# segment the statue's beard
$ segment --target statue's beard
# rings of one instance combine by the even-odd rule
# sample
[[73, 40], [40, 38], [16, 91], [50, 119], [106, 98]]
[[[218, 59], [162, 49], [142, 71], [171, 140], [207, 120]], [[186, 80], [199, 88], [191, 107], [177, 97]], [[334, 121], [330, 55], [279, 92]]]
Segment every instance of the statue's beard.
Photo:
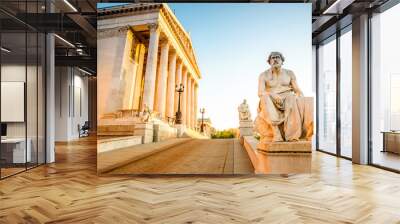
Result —
[[281, 64], [277, 63], [275, 63], [271, 66], [275, 69], [280, 69], [281, 68]]

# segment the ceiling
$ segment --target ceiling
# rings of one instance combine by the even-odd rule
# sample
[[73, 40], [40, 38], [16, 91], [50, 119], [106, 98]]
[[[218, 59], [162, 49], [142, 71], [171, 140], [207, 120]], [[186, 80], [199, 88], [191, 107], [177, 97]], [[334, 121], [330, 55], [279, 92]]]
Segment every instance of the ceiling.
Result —
[[[51, 32], [58, 34], [62, 39], [56, 37], [56, 65], [71, 65], [84, 67], [95, 72], [97, 67], [96, 63], [97, 51], [96, 53], [97, 20], [96, 3], [101, 2], [122, 2], [119, 0], [47, 0], [52, 3], [46, 6], [45, 0], [36, 0], [32, 1], [20, 0], [0, 0], [0, 25], [3, 33], [11, 33], [4, 36], [13, 48], [21, 50], [15, 50], [15, 54], [19, 52], [24, 55], [27, 53], [20, 46], [25, 46], [23, 40], [17, 37], [16, 33], [28, 31]], [[358, 16], [361, 13], [378, 8], [391, 0], [252, 0], [240, 2], [293, 3], [308, 3], [312, 4], [312, 33], [313, 43], [316, 44], [335, 33], [338, 28], [342, 28], [350, 24], [354, 16]], [[28, 44], [27, 52], [33, 52], [35, 47], [34, 45]], [[73, 47], [61, 39], [67, 40], [70, 43], [74, 45]], [[227, 2], [223, 0], [214, 2]], [[52, 7], [52, 13], [48, 13]], [[16, 43], [11, 44], [12, 40]], [[204, 2], [200, 0], [196, 2]]]
[[0, 25], [2, 32], [2, 46], [6, 46], [13, 51], [7, 54], [9, 60], [18, 61], [23, 60], [27, 54], [28, 58], [33, 58], [37, 49], [36, 45], [25, 43], [25, 35], [30, 42], [31, 37], [30, 32], [35, 33], [51, 32], [56, 34], [55, 43], [56, 65], [61, 65], [78, 66], [95, 74], [97, 65], [96, 60], [97, 54], [96, 50], [97, 24], [96, 0], [50, 0], [47, 5], [45, 0], [0, 0]]
[[341, 30], [352, 23], [353, 17], [356, 17], [363, 13], [373, 12], [375, 11], [384, 4], [391, 0], [313, 0], [312, 32], [313, 44], [317, 44], [331, 36], [337, 32], [337, 30]]

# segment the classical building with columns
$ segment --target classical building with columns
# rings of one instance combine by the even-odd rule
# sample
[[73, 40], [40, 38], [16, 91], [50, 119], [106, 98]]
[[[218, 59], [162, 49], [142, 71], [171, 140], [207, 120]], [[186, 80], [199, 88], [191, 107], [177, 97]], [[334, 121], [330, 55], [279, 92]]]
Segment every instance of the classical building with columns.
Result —
[[[161, 3], [146, 3], [100, 9], [98, 13], [98, 35], [97, 39], [98, 53], [98, 116], [100, 129], [99, 133], [110, 131], [113, 124], [132, 125], [139, 123], [138, 117], [143, 117], [149, 110], [152, 117], [155, 117], [157, 121], [174, 127], [175, 115], [178, 108], [178, 94], [175, 90], [176, 85], [184, 84], [184, 90], [180, 99], [180, 108], [182, 115], [182, 126], [186, 129], [195, 129], [197, 108], [198, 82], [201, 77], [195, 54], [189, 34], [184, 29], [167, 4]], [[132, 132], [133, 130], [128, 127], [120, 132]], [[141, 121], [145, 123], [147, 121], [145, 117]]]

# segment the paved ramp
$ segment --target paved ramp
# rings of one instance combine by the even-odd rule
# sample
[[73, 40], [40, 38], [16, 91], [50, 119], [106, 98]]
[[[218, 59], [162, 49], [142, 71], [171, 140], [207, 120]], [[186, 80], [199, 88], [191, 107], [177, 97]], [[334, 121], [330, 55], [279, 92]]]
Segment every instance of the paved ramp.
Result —
[[242, 147], [237, 139], [195, 139], [182, 144], [178, 145], [133, 162], [127, 165], [122, 166], [113, 170], [108, 173], [115, 174], [250, 174], [255, 172], [245, 150]]

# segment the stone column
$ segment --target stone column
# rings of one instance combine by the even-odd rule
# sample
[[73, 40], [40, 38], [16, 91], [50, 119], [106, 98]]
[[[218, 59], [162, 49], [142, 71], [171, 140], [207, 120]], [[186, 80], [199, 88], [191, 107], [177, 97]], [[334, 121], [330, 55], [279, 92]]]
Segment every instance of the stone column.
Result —
[[[178, 86], [182, 83], [182, 71], [183, 65], [181, 60], [179, 60], [178, 62], [177, 60], [177, 65], [175, 81], [175, 85], [179, 85]], [[174, 97], [174, 114], [177, 111], [178, 107], [178, 94], [179, 93], [175, 92]], [[182, 101], [182, 98], [181, 99]]]
[[172, 51], [169, 61], [169, 71], [168, 78], [166, 102], [167, 102], [166, 111], [166, 116], [170, 118], [174, 117], [174, 110], [175, 90], [175, 81], [176, 63], [177, 55], [175, 51], [173, 53]]
[[194, 102], [195, 100], [194, 109], [194, 126], [198, 125], [197, 124], [197, 120], [198, 106], [198, 86], [196, 83], [194, 86]]
[[159, 69], [159, 76], [157, 86], [157, 98], [156, 105], [157, 105], [156, 109], [159, 113], [160, 114], [160, 118], [164, 118], [165, 117], [165, 113], [167, 85], [168, 65], [168, 60], [169, 44], [166, 40], [161, 43], [161, 51]]
[[150, 24], [149, 26], [150, 32], [150, 36], [148, 52], [147, 59], [145, 77], [144, 89], [143, 98], [143, 109], [145, 105], [148, 106], [151, 111], [153, 111], [154, 99], [155, 92], [156, 76], [157, 63], [158, 49], [159, 35], [160, 35], [159, 31], [158, 24]]
[[195, 128], [195, 112], [196, 114], [195, 105], [195, 81], [193, 78], [192, 83], [192, 85], [191, 90], [192, 88], [191, 100], [192, 98], [191, 103], [192, 101], [191, 108], [191, 126], [194, 130]]
[[182, 102], [181, 106], [182, 118], [182, 124], [186, 125], [186, 116], [187, 94], [188, 90], [187, 81], [187, 76], [188, 74], [186, 69], [185, 69], [182, 74], [182, 82], [184, 86], [184, 91], [181, 96], [182, 98], [181, 97]]
[[186, 112], [186, 124], [188, 128], [191, 128], [191, 107], [192, 101], [191, 97], [192, 93], [192, 87], [191, 83], [192, 81], [191, 74], [188, 73], [187, 84], [188, 89], [187, 94], [187, 102], [186, 107], [187, 105]]
[[[125, 44], [122, 63], [120, 71], [121, 75], [120, 76], [120, 90], [123, 90], [122, 96], [122, 109], [133, 109], [134, 98], [135, 84], [137, 72], [139, 57], [138, 59], [139, 54], [135, 54], [139, 47], [139, 43], [137, 39], [132, 32], [133, 31], [127, 30], [125, 37]], [[135, 53], [131, 58], [132, 51], [136, 52]], [[121, 52], [116, 53], [121, 55]]]

